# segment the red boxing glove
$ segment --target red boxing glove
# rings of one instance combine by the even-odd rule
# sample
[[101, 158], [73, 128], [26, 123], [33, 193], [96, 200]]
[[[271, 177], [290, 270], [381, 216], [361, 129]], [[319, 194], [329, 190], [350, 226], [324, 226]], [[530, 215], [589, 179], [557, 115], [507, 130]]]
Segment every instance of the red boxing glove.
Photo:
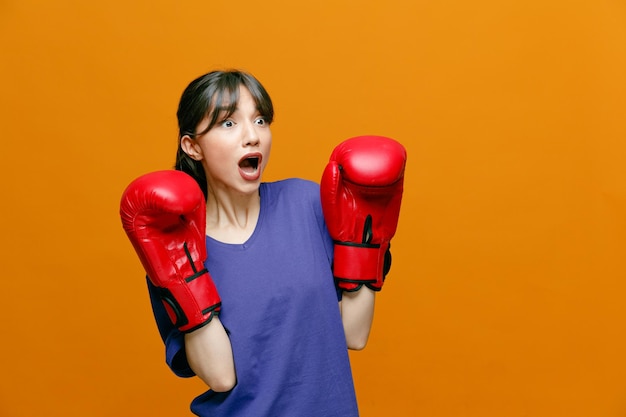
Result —
[[218, 315], [221, 307], [221, 301], [212, 279], [204, 264], [207, 256], [205, 238], [206, 212], [204, 195], [194, 179], [181, 171], [167, 170], [146, 174], [133, 181], [123, 193], [120, 206], [120, 214], [123, 226], [140, 259], [151, 282], [159, 289], [161, 298], [171, 321], [183, 332], [193, 331], [210, 322], [212, 318]]
[[375, 291], [380, 291], [390, 263], [389, 243], [396, 231], [402, 197], [406, 152], [405, 148], [395, 140], [378, 136], [361, 136], [346, 140], [336, 147], [323, 174], [320, 186], [322, 207], [329, 232], [334, 242], [334, 256], [333, 273], [339, 287], [346, 291], [357, 291], [363, 284]]

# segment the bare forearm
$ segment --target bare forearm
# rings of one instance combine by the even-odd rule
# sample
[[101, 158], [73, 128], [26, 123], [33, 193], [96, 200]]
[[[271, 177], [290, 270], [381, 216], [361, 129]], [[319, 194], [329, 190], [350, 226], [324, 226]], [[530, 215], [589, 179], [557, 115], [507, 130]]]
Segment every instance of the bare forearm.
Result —
[[366, 346], [369, 336], [374, 314], [375, 296], [375, 292], [364, 286], [360, 290], [353, 292], [344, 292], [341, 303], [341, 308], [342, 318], [346, 340], [349, 349], [360, 350]]
[[236, 382], [236, 378], [232, 350], [229, 338], [223, 326], [218, 317], [214, 317], [209, 324], [195, 331], [185, 335], [185, 342], [187, 358], [191, 368], [196, 374], [200, 378], [215, 391], [220, 392], [227, 391], [233, 388]]

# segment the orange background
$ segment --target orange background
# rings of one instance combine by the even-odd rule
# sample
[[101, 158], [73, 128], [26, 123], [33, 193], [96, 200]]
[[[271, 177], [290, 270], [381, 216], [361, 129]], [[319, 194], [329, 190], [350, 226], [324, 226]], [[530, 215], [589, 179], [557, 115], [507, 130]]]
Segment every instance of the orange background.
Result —
[[266, 180], [295, 176], [317, 180], [334, 145], [346, 138], [366, 133], [395, 137], [409, 150], [405, 197], [394, 247], [394, 266], [378, 302], [372, 337], [365, 351], [351, 353], [362, 416], [547, 416], [626, 416], [626, 116], [626, 3], [616, 0], [320, 1], [69, 1], [7, 0], [0, 2], [0, 133], [2, 137], [2, 342], [0, 346], [0, 415], [10, 417], [188, 416], [189, 401], [203, 389], [201, 382], [176, 378], [165, 366], [162, 346], [151, 315], [141, 267], [122, 230], [118, 216], [118, 200], [125, 186], [140, 173], [171, 167], [176, 146], [175, 110], [181, 91], [192, 78], [214, 68], [235, 67], [251, 71], [266, 85], [276, 104], [273, 153]]

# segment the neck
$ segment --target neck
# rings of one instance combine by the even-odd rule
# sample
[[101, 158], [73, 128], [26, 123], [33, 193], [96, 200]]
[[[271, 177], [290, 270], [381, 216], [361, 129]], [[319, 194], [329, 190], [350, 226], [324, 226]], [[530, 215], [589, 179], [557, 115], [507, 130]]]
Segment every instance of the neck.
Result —
[[260, 212], [260, 196], [258, 191], [251, 194], [240, 194], [234, 195], [225, 193], [215, 192], [215, 190], [209, 190], [207, 202], [207, 217], [206, 234], [211, 237], [219, 241], [226, 243], [243, 243], [251, 236], [255, 229]]

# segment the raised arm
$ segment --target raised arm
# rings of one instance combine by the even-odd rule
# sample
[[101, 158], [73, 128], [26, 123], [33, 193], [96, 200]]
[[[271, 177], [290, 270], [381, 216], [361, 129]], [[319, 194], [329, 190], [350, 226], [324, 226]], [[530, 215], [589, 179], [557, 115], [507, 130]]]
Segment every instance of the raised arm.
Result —
[[187, 359], [192, 370], [214, 390], [225, 391], [231, 389], [235, 382], [235, 377], [231, 346], [225, 331], [218, 318], [221, 307], [221, 300], [211, 277], [204, 265], [207, 256], [205, 240], [206, 209], [203, 195], [195, 180], [181, 171], [167, 170], [144, 175], [133, 181], [124, 192], [120, 206], [120, 213], [123, 226], [151, 282], [155, 287], [170, 320], [185, 336]]
[[339, 288], [344, 291], [341, 309], [348, 347], [362, 349], [366, 344], [373, 317], [375, 293], [381, 290], [391, 263], [390, 241], [396, 232], [403, 190], [406, 151], [400, 143], [389, 138], [377, 136], [362, 136], [346, 140], [336, 147], [323, 174], [320, 186], [322, 207], [329, 232], [334, 242], [334, 254], [333, 273]]

